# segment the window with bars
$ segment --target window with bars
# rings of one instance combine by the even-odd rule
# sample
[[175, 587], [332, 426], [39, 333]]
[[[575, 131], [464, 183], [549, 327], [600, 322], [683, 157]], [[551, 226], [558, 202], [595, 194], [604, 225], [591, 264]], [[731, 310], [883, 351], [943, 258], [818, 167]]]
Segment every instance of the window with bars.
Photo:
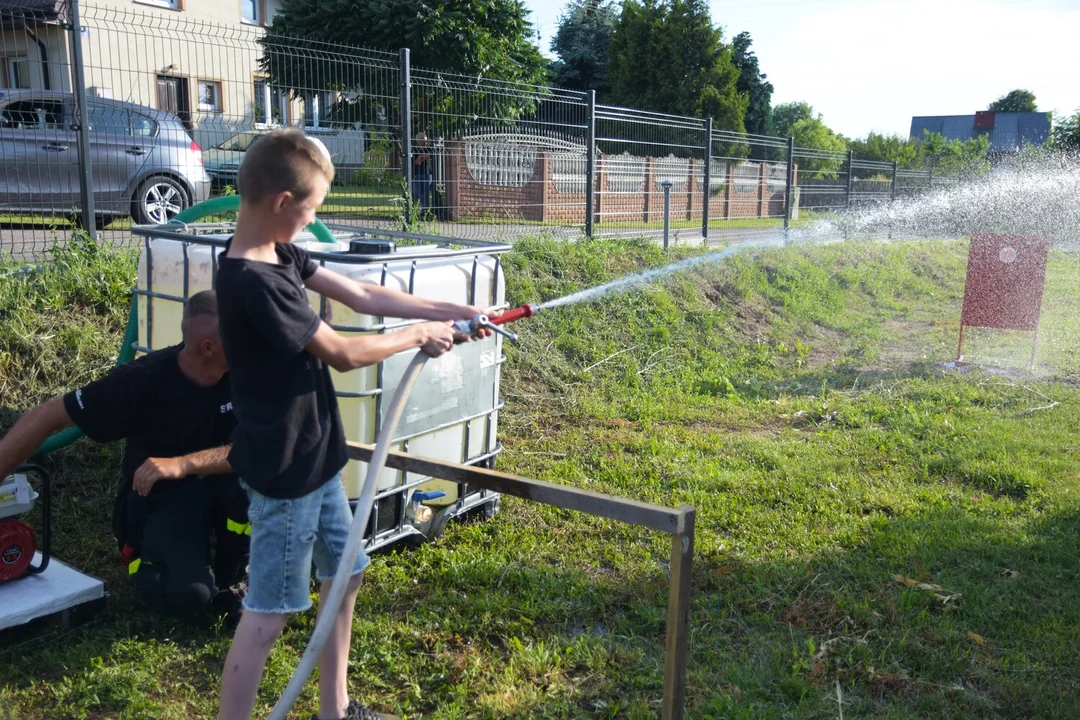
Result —
[[263, 14], [260, 0], [241, 0], [241, 16], [243, 21], [254, 24], [263, 24]]
[[322, 127], [329, 126], [329, 113], [334, 101], [333, 92], [320, 92], [318, 93], [305, 93], [304, 98], [304, 127]]
[[215, 112], [222, 112], [222, 102], [221, 83], [217, 81], [207, 80], [199, 80], [197, 84], [198, 96], [198, 109], [202, 111]]
[[139, 4], [161, 7], [174, 10], [182, 10], [183, 8], [180, 0], [135, 0]]
[[270, 125], [281, 126], [287, 124], [289, 117], [287, 92], [282, 88], [270, 85], [266, 80], [255, 80], [254, 85], [254, 97], [253, 108], [254, 122], [258, 125]]
[[9, 89], [31, 89], [30, 69], [29, 60], [25, 57], [10, 57], [3, 59], [3, 83], [2, 87]]

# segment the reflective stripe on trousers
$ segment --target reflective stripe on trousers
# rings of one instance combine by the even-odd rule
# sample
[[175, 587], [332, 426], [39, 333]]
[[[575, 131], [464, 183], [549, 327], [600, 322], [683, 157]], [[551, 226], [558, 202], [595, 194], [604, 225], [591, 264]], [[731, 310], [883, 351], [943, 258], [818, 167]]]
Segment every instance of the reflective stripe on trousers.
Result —
[[240, 523], [230, 518], [226, 518], [226, 529], [230, 532], [240, 535], [244, 535], [251, 536], [251, 526], [250, 522]]

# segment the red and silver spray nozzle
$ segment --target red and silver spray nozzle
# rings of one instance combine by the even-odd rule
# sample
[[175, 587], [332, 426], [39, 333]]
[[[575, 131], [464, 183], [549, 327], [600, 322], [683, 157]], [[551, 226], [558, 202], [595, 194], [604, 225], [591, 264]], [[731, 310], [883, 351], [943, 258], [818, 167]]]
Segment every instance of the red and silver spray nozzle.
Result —
[[526, 317], [531, 317], [536, 313], [537, 307], [532, 304], [526, 304], [517, 308], [507, 310], [497, 317], [491, 318], [484, 314], [479, 315], [469, 320], [459, 320], [454, 323], [455, 331], [467, 335], [475, 335], [479, 329], [484, 328], [489, 329], [502, 335], [513, 341], [517, 341], [517, 335], [498, 326]]

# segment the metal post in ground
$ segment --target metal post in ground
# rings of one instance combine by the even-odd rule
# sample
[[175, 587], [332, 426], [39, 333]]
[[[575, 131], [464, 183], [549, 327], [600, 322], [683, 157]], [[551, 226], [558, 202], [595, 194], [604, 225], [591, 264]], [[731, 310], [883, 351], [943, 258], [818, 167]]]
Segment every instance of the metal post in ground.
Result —
[[75, 109], [75, 129], [77, 140], [81, 210], [80, 214], [82, 225], [86, 232], [96, 239], [97, 235], [96, 214], [94, 204], [90, 153], [88, 112], [85, 77], [85, 66], [82, 43], [82, 28], [80, 18], [78, 0], [71, 0], [69, 7], [71, 26], [70, 30], [71, 34], [70, 50], [73, 77]]
[[680, 514], [677, 532], [673, 533], [669, 569], [670, 575], [664, 677], [664, 690], [661, 720], [682, 720], [685, 715], [686, 678], [688, 653], [689, 617], [696, 510], [686, 505], [679, 507]]
[[663, 247], [665, 251], [669, 248], [670, 219], [670, 197], [673, 184], [671, 180], [665, 180], [660, 183], [664, 193], [664, 206], [663, 229]]
[[895, 160], [892, 164], [891, 196], [891, 201], [895, 201], [897, 188], [897, 182], [898, 164]]
[[587, 237], [592, 238], [594, 229], [595, 188], [596, 172], [595, 166], [596, 146], [596, 95], [595, 90], [589, 90], [588, 95], [587, 119], [586, 166], [585, 209], [585, 233]]
[[407, 231], [411, 218], [410, 208], [416, 200], [412, 195], [413, 180], [411, 111], [411, 91], [410, 52], [409, 48], [400, 48], [400, 123], [402, 167], [405, 184], [405, 211], [403, 215], [403, 229]]
[[794, 138], [789, 136], [787, 155], [787, 168], [785, 188], [785, 206], [784, 225], [785, 237], [789, 228], [792, 211], [792, 207], [794, 176]]
[[850, 207], [851, 203], [853, 188], [854, 177], [853, 160], [853, 151], [849, 150], [847, 152], [847, 176], [846, 199], [846, 207]]
[[710, 216], [711, 182], [711, 161], [712, 153], [713, 117], [706, 118], [705, 128], [706, 140], [705, 148], [703, 194], [702, 227], [703, 244], [708, 244]]

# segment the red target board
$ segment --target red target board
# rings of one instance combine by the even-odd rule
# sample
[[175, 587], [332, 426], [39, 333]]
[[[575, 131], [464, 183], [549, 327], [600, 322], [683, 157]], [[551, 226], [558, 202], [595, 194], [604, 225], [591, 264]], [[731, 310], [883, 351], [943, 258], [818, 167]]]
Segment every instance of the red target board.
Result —
[[970, 244], [958, 350], [958, 361], [963, 361], [963, 331], [965, 326], [1034, 332], [1031, 362], [1033, 366], [1049, 248], [1049, 242], [1044, 238], [1034, 236], [991, 234], [974, 234]]

